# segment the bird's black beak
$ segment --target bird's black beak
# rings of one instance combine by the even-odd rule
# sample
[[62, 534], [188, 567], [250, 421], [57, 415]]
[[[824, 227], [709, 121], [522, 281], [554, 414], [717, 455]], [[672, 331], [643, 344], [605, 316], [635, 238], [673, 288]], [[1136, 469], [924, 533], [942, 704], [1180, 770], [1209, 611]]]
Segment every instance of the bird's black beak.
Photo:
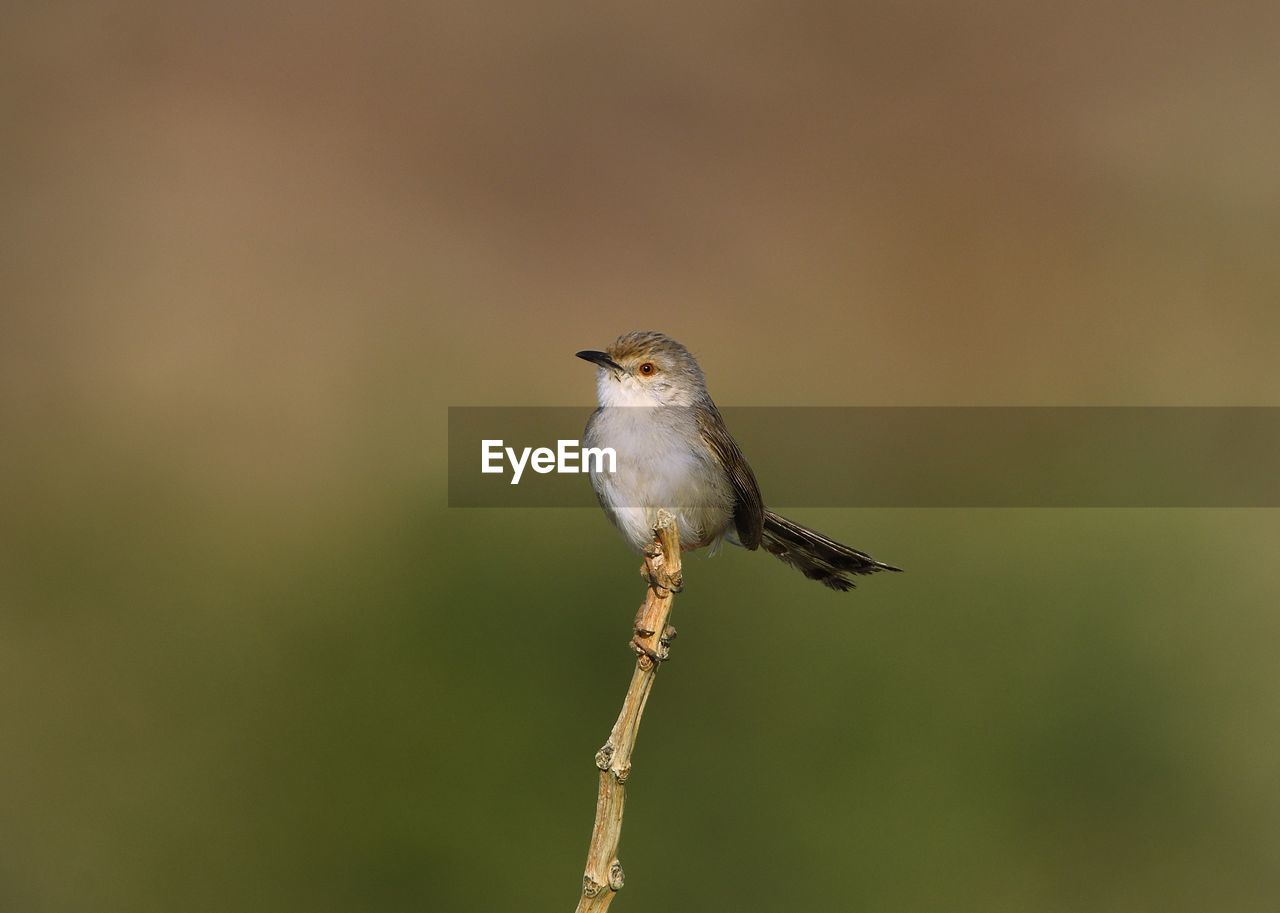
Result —
[[609, 357], [607, 353], [602, 351], [588, 350], [576, 352], [576, 357], [586, 360], [602, 367], [606, 368], [619, 372], [623, 371], [622, 367]]

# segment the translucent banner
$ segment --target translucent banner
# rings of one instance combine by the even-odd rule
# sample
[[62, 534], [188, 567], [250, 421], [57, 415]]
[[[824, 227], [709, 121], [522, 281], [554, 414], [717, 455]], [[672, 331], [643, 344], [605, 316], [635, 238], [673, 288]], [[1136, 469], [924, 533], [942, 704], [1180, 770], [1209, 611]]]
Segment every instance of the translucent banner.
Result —
[[[734, 407], [721, 409], [725, 423], [754, 470], [767, 505], [785, 507], [1280, 507], [1280, 407]], [[592, 410], [587, 407], [454, 407], [449, 410], [449, 505], [459, 507], [595, 506], [595, 497], [583, 468], [609, 456], [587, 452], [582, 433]], [[638, 409], [638, 422], [657, 436], [688, 425], [687, 416], [661, 415], [668, 409]], [[615, 471], [632, 469], [643, 453], [617, 452]]]

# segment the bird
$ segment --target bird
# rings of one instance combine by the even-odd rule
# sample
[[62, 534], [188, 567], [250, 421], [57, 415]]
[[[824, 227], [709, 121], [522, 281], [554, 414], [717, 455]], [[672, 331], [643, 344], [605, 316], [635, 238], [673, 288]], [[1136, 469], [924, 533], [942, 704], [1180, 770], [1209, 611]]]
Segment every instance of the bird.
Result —
[[657, 331], [634, 331], [621, 336], [605, 350], [582, 350], [575, 355], [597, 366], [596, 386], [598, 403], [584, 430], [583, 446], [613, 449], [617, 457], [611, 473], [600, 461], [590, 471], [590, 481], [603, 510], [632, 548], [643, 555], [651, 544], [658, 511], [663, 508], [677, 519], [683, 552], [706, 548], [713, 554], [726, 542], [752, 551], [763, 549], [811, 579], [840, 592], [855, 588], [854, 577], [902, 570], [771, 511], [764, 505], [756, 477], [708, 392], [705, 376], [693, 354], [677, 340]]

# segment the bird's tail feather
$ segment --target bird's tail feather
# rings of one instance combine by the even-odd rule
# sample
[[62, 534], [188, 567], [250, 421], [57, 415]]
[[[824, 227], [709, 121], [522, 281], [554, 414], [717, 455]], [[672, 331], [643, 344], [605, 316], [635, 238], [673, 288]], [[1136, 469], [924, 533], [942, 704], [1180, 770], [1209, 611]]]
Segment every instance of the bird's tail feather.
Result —
[[842, 544], [766, 509], [764, 513], [762, 544], [764, 549], [798, 570], [810, 579], [816, 580], [833, 589], [845, 591], [856, 587], [850, 575], [867, 575], [882, 571], [898, 571], [902, 569], [877, 561], [869, 555]]

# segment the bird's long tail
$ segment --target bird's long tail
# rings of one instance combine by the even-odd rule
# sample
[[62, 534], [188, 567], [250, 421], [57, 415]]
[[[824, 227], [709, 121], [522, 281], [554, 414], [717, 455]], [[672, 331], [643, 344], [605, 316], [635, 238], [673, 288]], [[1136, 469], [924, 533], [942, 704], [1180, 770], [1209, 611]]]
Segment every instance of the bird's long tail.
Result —
[[845, 591], [856, 587], [850, 575], [867, 575], [883, 571], [898, 571], [902, 569], [877, 561], [869, 555], [833, 540], [821, 534], [770, 511], [765, 510], [761, 545], [764, 549], [798, 570], [810, 579], [816, 580], [833, 589]]

